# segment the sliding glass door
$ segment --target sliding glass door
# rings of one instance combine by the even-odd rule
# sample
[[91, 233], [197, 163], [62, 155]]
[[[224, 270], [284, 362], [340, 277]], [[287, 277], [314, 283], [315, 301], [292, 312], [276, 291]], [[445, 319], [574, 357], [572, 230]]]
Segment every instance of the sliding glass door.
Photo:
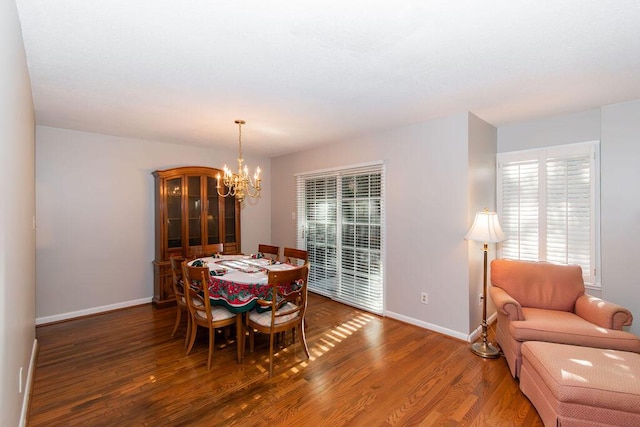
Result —
[[298, 246], [308, 251], [311, 266], [309, 284], [310, 290], [351, 305], [376, 313], [383, 313], [384, 217], [384, 168], [382, 163], [329, 171], [301, 174], [297, 176], [298, 198]]

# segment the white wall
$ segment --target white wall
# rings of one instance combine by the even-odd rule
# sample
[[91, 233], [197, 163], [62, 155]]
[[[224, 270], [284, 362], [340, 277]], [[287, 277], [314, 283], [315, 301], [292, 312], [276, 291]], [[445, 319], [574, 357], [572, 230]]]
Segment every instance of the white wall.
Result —
[[502, 152], [589, 141], [600, 140], [601, 196], [601, 249], [602, 287], [601, 292], [589, 290], [590, 293], [629, 308], [635, 314], [636, 322], [629, 330], [640, 336], [640, 301], [637, 297], [639, 291], [636, 267], [640, 245], [638, 238], [640, 234], [640, 203], [638, 183], [640, 179], [640, 101], [633, 101], [580, 112], [509, 125], [498, 129], [498, 152]]
[[[0, 0], [0, 195], [0, 295], [0, 424], [8, 426], [18, 426], [23, 419], [21, 409], [25, 403], [25, 387], [35, 340], [35, 233], [33, 229], [33, 217], [35, 213], [34, 150], [34, 115], [29, 78], [15, 1], [11, 0]], [[19, 393], [19, 369], [23, 367], [22, 386], [23, 393]]]
[[[153, 295], [154, 221], [154, 193], [152, 172], [157, 169], [191, 165], [223, 168], [223, 164], [235, 164], [238, 151], [221, 151], [38, 126], [36, 132], [37, 263], [36, 315], [38, 324], [137, 302], [149, 301]], [[244, 156], [249, 167], [260, 165], [264, 172], [264, 187], [261, 199], [244, 203], [241, 213], [242, 225], [242, 250], [249, 253], [256, 250], [258, 243], [271, 241], [270, 220], [271, 204], [270, 159]]]
[[[468, 113], [448, 117], [315, 149], [272, 159], [272, 174], [274, 190], [272, 209], [272, 227], [273, 243], [281, 246], [296, 245], [295, 223], [290, 214], [296, 210], [295, 189], [295, 173], [383, 160], [386, 164], [386, 284], [385, 307], [386, 315], [465, 339], [469, 333], [469, 306], [468, 243], [463, 239], [469, 226], [468, 179]], [[420, 292], [429, 293], [429, 305], [420, 304]]]
[[[468, 185], [469, 189], [469, 226], [473, 223], [476, 212], [482, 211], [486, 208], [490, 211], [496, 211], [496, 167], [497, 129], [474, 115], [469, 113], [469, 150], [468, 157], [469, 179]], [[478, 329], [482, 322], [482, 307], [479, 303], [478, 295], [483, 293], [484, 253], [482, 243], [471, 241], [468, 246], [469, 250], [469, 290], [470, 330]], [[490, 262], [496, 256], [495, 244], [490, 244], [488, 253], [487, 280], [488, 286], [490, 286]], [[487, 295], [487, 318], [495, 312], [495, 308]]]
[[635, 317], [635, 321], [630, 330], [640, 336], [640, 281], [637, 267], [640, 260], [640, 99], [632, 102], [623, 103], [602, 107], [601, 179], [602, 291], [603, 298], [619, 303], [631, 310]]
[[498, 128], [498, 152], [514, 151], [574, 143], [598, 140], [600, 139], [600, 109], [593, 109], [586, 111], [518, 123]]

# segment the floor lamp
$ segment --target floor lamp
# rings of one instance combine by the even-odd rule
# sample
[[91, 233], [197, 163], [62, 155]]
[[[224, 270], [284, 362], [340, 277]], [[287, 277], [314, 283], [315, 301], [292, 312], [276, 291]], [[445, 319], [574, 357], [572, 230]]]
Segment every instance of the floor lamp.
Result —
[[487, 315], [486, 311], [487, 301], [487, 261], [488, 243], [494, 243], [502, 241], [506, 239], [495, 212], [490, 212], [486, 209], [482, 212], [477, 212], [473, 224], [464, 239], [483, 242], [484, 267], [483, 274], [483, 302], [482, 325], [482, 342], [472, 344], [471, 348], [472, 352], [479, 356], [486, 358], [496, 358], [500, 355], [499, 350], [488, 342], [487, 337]]

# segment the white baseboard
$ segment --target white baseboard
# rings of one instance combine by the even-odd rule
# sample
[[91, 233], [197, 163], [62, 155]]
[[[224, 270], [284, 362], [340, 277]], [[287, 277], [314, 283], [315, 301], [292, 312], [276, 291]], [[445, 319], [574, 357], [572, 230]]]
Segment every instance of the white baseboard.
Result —
[[[442, 327], [441, 326], [422, 321], [396, 313], [387, 311], [385, 312], [385, 316], [399, 320], [404, 322], [410, 324], [424, 328], [468, 342], [475, 342], [481, 333], [481, 326], [467, 335], [467, 334], [457, 331]], [[498, 315], [495, 313], [487, 319], [487, 323], [492, 323]]]
[[450, 336], [459, 339], [467, 341], [468, 337], [465, 334], [446, 328], [441, 327], [441, 326], [422, 321], [409, 317], [397, 313], [386, 311], [385, 316], [399, 320], [403, 322], [417, 326]]
[[79, 317], [105, 312], [128, 307], [150, 303], [152, 299], [152, 297], [118, 303], [81, 310], [36, 318], [36, 325], [39, 325], [67, 320]]
[[27, 424], [28, 411], [30, 406], [30, 401], [35, 371], [38, 351], [38, 344], [37, 339], [34, 339], [27, 375], [23, 397], [22, 408], [19, 422], [19, 426], [22, 427], [26, 426]]

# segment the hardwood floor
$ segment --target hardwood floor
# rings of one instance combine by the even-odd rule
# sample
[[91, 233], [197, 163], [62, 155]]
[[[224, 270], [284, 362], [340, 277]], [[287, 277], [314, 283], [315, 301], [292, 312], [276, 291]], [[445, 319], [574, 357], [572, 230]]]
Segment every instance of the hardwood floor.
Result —
[[486, 360], [471, 354], [468, 343], [391, 319], [382, 318], [311, 294], [309, 300], [307, 337], [311, 358], [307, 361], [299, 344], [281, 349], [275, 359], [273, 380], [268, 378], [268, 343], [263, 335], [256, 335], [256, 352], [246, 354], [243, 364], [236, 363], [235, 343], [218, 336], [211, 371], [206, 370], [208, 346], [206, 334], [199, 335], [191, 355], [186, 356], [183, 347], [185, 324], [174, 338], [170, 336], [175, 318], [175, 308], [158, 310], [146, 305], [56, 324], [38, 327], [36, 333], [40, 348], [30, 408], [29, 426], [202, 426], [227, 425], [382, 426], [386, 425], [419, 426], [542, 426], [541, 420], [510, 374], [505, 359]]

